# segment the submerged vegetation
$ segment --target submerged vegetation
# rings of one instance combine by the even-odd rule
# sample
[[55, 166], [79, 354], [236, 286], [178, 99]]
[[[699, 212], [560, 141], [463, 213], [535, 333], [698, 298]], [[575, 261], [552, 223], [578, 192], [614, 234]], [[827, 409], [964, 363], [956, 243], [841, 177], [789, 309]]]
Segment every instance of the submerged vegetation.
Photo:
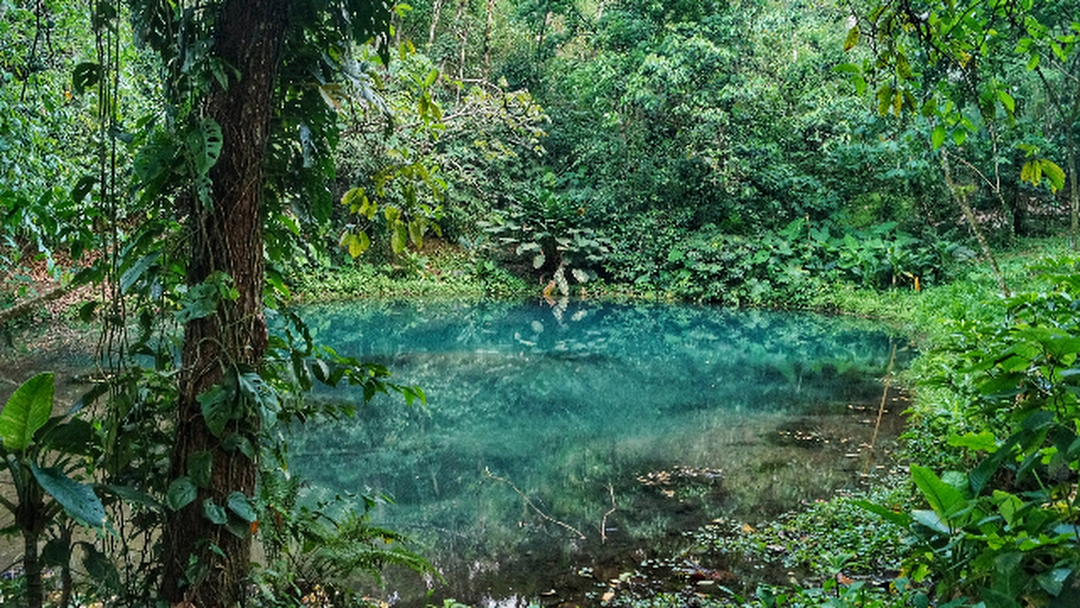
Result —
[[[688, 534], [677, 553], [600, 580], [587, 602], [627, 605], [1058, 607], [1080, 595], [1078, 258], [1080, 199], [1080, 7], [1075, 0], [876, 1], [855, 8], [836, 1], [422, 0], [405, 5], [355, 0], [93, 0], [0, 0], [0, 328], [6, 365], [0, 370], [0, 475], [5, 481], [5, 558], [22, 563], [0, 582], [1, 602], [28, 606], [88, 604], [199, 606], [365, 605], [356, 581], [396, 563], [437, 584], [432, 567], [399, 533], [371, 524], [380, 496], [326, 496], [293, 475], [286, 429], [300, 421], [366, 419], [371, 398], [388, 393], [422, 409], [427, 388], [393, 382], [385, 362], [362, 362], [363, 347], [336, 350], [318, 340], [296, 305], [368, 297], [539, 298], [561, 315], [572, 298], [645, 299], [842, 312], [880, 320], [915, 342], [920, 354], [899, 379], [912, 398], [902, 452], [907, 471], [772, 523], [720, 521]], [[16, 357], [40, 348], [24, 339], [49, 315], [99, 328], [85, 375], [27, 373]], [[707, 561], [737, 555], [783, 575], [743, 590]], [[312, 390], [350, 384], [362, 398], [345, 405]], [[675, 590], [643, 584], [662, 570], [685, 583]], [[676, 394], [680, 378], [653, 379]]]

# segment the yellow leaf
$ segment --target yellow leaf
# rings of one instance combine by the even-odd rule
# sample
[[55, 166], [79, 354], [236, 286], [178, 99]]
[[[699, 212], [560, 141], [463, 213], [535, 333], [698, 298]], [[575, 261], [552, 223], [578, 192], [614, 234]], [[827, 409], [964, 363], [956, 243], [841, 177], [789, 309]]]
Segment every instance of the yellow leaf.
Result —
[[404, 252], [407, 241], [406, 227], [403, 222], [398, 221], [394, 226], [393, 233], [391, 237], [391, 245], [392, 251], [396, 254], [400, 254]]
[[851, 28], [850, 28], [844, 43], [844, 50], [849, 51], [855, 47], [858, 44], [860, 33], [857, 25]]
[[1064, 187], [1065, 174], [1063, 169], [1055, 163], [1045, 159], [1039, 161], [1040, 167], [1050, 183], [1051, 190], [1055, 193], [1059, 190]]
[[418, 218], [410, 222], [408, 226], [409, 237], [411, 242], [419, 249], [423, 247], [423, 227], [422, 220]]

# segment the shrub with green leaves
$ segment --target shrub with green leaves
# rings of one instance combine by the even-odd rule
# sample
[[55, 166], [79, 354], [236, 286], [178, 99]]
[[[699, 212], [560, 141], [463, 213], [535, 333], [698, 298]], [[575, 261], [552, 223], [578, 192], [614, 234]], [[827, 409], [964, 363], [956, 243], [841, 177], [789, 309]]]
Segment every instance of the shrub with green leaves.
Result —
[[904, 513], [865, 502], [864, 507], [910, 531], [911, 550], [906, 567], [914, 580], [932, 582], [938, 599], [965, 595], [995, 607], [1016, 607], [1026, 604], [1064, 606], [1077, 592], [1077, 574], [1080, 569], [1080, 512], [1076, 498], [1080, 456], [1080, 320], [1080, 259], [1065, 257], [1043, 264], [1045, 289], [1019, 294], [1005, 301], [1007, 320], [999, 325], [968, 323], [950, 351], [954, 362], [941, 378], [967, 399], [974, 430], [949, 436], [949, 445], [966, 450], [977, 464], [964, 470], [939, 473], [925, 466], [912, 465], [912, 477], [929, 508]]

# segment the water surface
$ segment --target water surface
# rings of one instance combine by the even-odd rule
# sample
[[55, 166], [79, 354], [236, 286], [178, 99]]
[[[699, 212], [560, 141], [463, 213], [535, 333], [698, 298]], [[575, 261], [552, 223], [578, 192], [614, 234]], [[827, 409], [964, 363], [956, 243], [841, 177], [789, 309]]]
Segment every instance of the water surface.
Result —
[[[332, 491], [390, 495], [396, 504], [375, 509], [373, 519], [410, 535], [450, 582], [425, 598], [426, 584], [411, 576], [389, 575], [386, 591], [405, 605], [423, 605], [449, 596], [478, 605], [511, 605], [558, 596], [585, 596], [598, 568], [618, 570], [662, 550], [677, 550], [683, 532], [719, 516], [757, 519], [852, 485], [869, 432], [882, 386], [892, 346], [889, 335], [865, 323], [815, 315], [760, 311], [729, 311], [697, 306], [579, 303], [485, 304], [362, 302], [309, 308], [303, 313], [317, 342], [333, 346], [339, 353], [386, 364], [398, 382], [419, 384], [427, 393], [428, 406], [407, 408], [399, 398], [377, 398], [351, 420], [297, 426], [290, 443], [293, 468]], [[315, 394], [315, 399], [361, 399], [346, 389]]]

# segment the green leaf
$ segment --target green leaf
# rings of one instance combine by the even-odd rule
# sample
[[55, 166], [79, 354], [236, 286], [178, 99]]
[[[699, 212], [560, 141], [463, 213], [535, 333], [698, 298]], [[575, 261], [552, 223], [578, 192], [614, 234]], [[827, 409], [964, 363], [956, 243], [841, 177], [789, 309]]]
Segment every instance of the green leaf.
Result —
[[187, 474], [191, 481], [198, 487], [208, 488], [210, 484], [213, 465], [213, 456], [211, 452], [206, 450], [194, 452], [188, 457], [187, 466]]
[[37, 431], [48, 422], [52, 410], [54, 391], [54, 373], [46, 372], [34, 376], [18, 387], [8, 400], [0, 415], [0, 436], [6, 449], [12, 451], [23, 451], [32, 444]]
[[905, 55], [898, 53], [896, 60], [896, 70], [901, 79], [910, 79], [913, 75], [910, 64]]
[[399, 255], [404, 252], [408, 239], [405, 226], [403, 222], [397, 222], [394, 226], [391, 238], [391, 247], [393, 252]]
[[423, 84], [424, 88], [428, 88], [432, 86], [435, 82], [439, 75], [439, 71], [435, 69], [430, 69], [426, 76]]
[[546, 257], [544, 253], [540, 253], [533, 257], [532, 263], [533, 269], [538, 269], [542, 267], [546, 261]]
[[1067, 54], [1061, 45], [1060, 45], [1055, 42], [1051, 42], [1051, 49], [1055, 56], [1063, 63], [1067, 63], [1068, 59]]
[[911, 517], [908, 513], [897, 512], [893, 511], [874, 503], [859, 499], [852, 502], [857, 506], [897, 525], [905, 527], [911, 524]]
[[121, 274], [120, 283], [121, 293], [127, 294], [130, 289], [160, 257], [163, 253], [160, 251], [154, 251], [140, 258], [129, 268]]
[[961, 146], [965, 142], [968, 135], [967, 131], [962, 128], [958, 128], [953, 131], [953, 139], [957, 146]]
[[92, 527], [97, 528], [104, 526], [106, 517], [103, 505], [90, 486], [78, 482], [65, 475], [63, 471], [55, 467], [41, 468], [34, 462], [30, 460], [29, 467], [34, 477], [43, 490], [55, 499], [71, 517]]
[[409, 222], [408, 226], [409, 238], [413, 245], [419, 249], [423, 247], [423, 237], [424, 227], [422, 221], [418, 218]]
[[1015, 101], [1009, 93], [1000, 89], [996, 91], [997, 97], [1002, 104], [1006, 109], [1010, 115], [1015, 113]]
[[221, 127], [213, 118], [203, 118], [189, 143], [189, 149], [192, 155], [196, 172], [200, 176], [206, 176], [210, 169], [216, 164], [220, 157], [223, 145], [223, 135]]
[[1036, 577], [1037, 582], [1046, 592], [1055, 597], [1059, 596], [1067, 579], [1075, 571], [1071, 568], [1058, 568], [1052, 571], [1047, 572]]
[[950, 534], [951, 530], [945, 523], [939, 515], [933, 511], [929, 510], [916, 510], [912, 512], [912, 519], [916, 522], [933, 530], [943, 534]]
[[203, 504], [203, 512], [205, 517], [213, 523], [219, 525], [225, 524], [228, 520], [227, 513], [224, 508], [214, 503], [213, 499], [207, 498]]
[[250, 523], [256, 521], [258, 517], [256, 512], [250, 501], [249, 497], [242, 493], [237, 491], [230, 494], [227, 503], [228, 509], [245, 521]]
[[96, 86], [100, 80], [103, 71], [101, 64], [90, 62], [84, 62], [77, 65], [74, 69], [72, 75], [72, 86], [76, 94], [80, 94], [84, 93], [86, 89]]
[[947, 520], [949, 516], [955, 513], [967, 504], [966, 499], [958, 490], [944, 482], [928, 468], [917, 465], [911, 465], [912, 478], [934, 511], [943, 519]]
[[948, 444], [955, 447], [961, 447], [973, 450], [980, 451], [994, 452], [997, 448], [996, 436], [991, 431], [983, 431], [977, 434], [969, 432], [963, 435], [953, 435], [948, 438]]
[[41, 562], [46, 565], [54, 567], [63, 568], [68, 566], [71, 558], [71, 544], [64, 538], [57, 537], [52, 539], [42, 548], [40, 556]]
[[166, 496], [166, 502], [169, 508], [174, 511], [178, 511], [194, 501], [197, 496], [197, 488], [193, 481], [187, 476], [182, 476], [172, 481], [168, 488]]
[[[54, 425], [50, 424], [40, 439], [41, 443], [51, 450], [65, 454], [88, 455], [94, 442], [96, 432], [91, 424], [84, 420], [76, 418]], [[52, 421], [58, 421], [58, 418], [53, 418]]]
[[238, 408], [235, 397], [235, 391], [228, 390], [220, 385], [215, 385], [197, 397], [205, 423], [214, 436], [220, 437], [229, 421], [237, 418]]
[[254, 461], [255, 455], [255, 450], [251, 441], [247, 438], [237, 433], [229, 433], [224, 438], [222, 442], [222, 447], [228, 451], [238, 451]]
[[83, 175], [76, 183], [71, 192], [72, 203], [81, 204], [99, 182], [97, 177], [89, 175]]
[[1020, 440], [1021, 436], [1015, 433], [999, 448], [986, 458], [973, 470], [968, 473], [968, 479], [969, 487], [973, 496], [978, 496], [1007, 458], [1011, 456], [1012, 449]]
[[943, 124], [939, 124], [934, 129], [931, 137], [933, 150], [939, 149], [944, 142], [946, 137], [946, 129]]

